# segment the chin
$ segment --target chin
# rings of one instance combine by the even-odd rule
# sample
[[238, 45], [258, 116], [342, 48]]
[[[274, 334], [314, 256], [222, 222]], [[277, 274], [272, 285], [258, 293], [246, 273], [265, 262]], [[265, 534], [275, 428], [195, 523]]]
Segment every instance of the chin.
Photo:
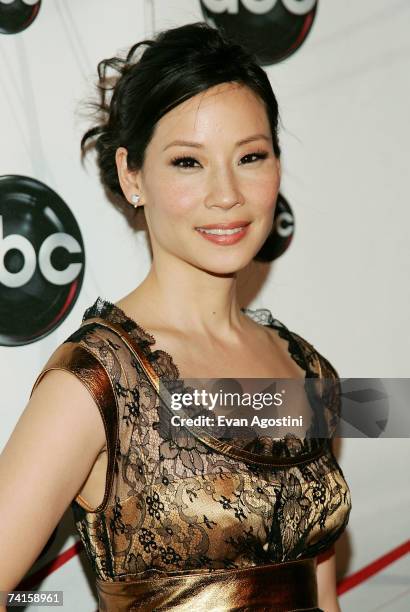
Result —
[[239, 257], [232, 257], [228, 259], [217, 258], [220, 260], [218, 262], [216, 257], [212, 261], [208, 258], [201, 261], [197, 260], [194, 264], [196, 267], [209, 273], [209, 274], [220, 275], [233, 275], [245, 268], [253, 260], [253, 255], [249, 255], [248, 257], [243, 256]]

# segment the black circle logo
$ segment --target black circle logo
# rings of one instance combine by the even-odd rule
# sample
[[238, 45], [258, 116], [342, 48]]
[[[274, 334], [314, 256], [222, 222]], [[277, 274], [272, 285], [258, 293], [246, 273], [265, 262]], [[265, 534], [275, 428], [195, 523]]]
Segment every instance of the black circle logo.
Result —
[[84, 247], [80, 229], [71, 211], [58, 194], [41, 182], [29, 177], [12, 175], [0, 177], [0, 344], [7, 346], [23, 345], [39, 340], [58, 327], [69, 313], [75, 303], [82, 285], [85, 264]]
[[254, 259], [261, 262], [269, 262], [281, 256], [288, 248], [292, 240], [294, 233], [294, 229], [295, 223], [293, 214], [290, 205], [280, 192], [277, 199], [272, 230]]
[[41, 0], [0, 0], [0, 33], [5, 34], [14, 34], [22, 31], [28, 27], [35, 19], [39, 12], [41, 4]]
[[203, 13], [206, 20], [213, 25], [224, 30], [240, 43], [242, 43], [254, 54], [261, 65], [267, 65], [279, 62], [291, 55], [300, 47], [306, 38], [312, 26], [316, 12], [318, 0], [200, 0]]

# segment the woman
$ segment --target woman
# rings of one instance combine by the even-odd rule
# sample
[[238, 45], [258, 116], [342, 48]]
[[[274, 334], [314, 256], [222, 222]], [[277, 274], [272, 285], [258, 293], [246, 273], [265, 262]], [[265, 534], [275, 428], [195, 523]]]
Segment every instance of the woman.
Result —
[[[272, 227], [281, 174], [277, 103], [266, 74], [243, 48], [228, 41], [215, 29], [200, 23], [164, 31], [154, 39], [134, 45], [125, 59], [113, 58], [99, 63], [101, 123], [83, 136], [82, 151], [95, 141], [103, 185], [127, 205], [144, 210], [153, 256], [152, 267], [143, 282], [115, 305], [101, 297], [85, 311], [82, 325], [53, 353], [34, 383], [31, 398], [2, 456], [0, 468], [4, 494], [0, 503], [0, 525], [6, 525], [0, 569], [3, 590], [12, 590], [32, 564], [69, 504], [96, 577], [100, 610], [340, 610], [336, 597], [333, 545], [347, 525], [351, 507], [350, 493], [328, 438], [286, 436], [280, 440], [258, 435], [255, 439], [220, 438], [199, 427], [170, 427], [166, 390], [188, 378], [290, 378], [302, 380], [318, 377], [337, 380], [335, 369], [310, 344], [273, 317], [268, 309], [240, 309], [237, 296], [237, 274], [258, 254]], [[332, 432], [340, 403], [336, 384], [331, 392], [323, 395], [326, 420]], [[107, 101], [108, 66], [117, 70], [111, 101]]]

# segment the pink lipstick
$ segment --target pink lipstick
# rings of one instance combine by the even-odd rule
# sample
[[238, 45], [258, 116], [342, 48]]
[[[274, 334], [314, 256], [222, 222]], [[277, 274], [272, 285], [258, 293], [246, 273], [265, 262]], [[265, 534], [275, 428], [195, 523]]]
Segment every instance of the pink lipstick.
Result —
[[247, 234], [250, 223], [249, 221], [244, 221], [240, 220], [235, 222], [214, 224], [209, 224], [198, 227], [194, 229], [206, 239], [216, 244], [225, 245], [231, 245], [238, 242]]

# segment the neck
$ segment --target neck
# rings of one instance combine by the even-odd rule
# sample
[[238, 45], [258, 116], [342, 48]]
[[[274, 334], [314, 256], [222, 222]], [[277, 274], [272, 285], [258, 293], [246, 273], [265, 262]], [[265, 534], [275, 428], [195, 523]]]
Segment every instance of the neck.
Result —
[[175, 329], [201, 335], [213, 335], [220, 337], [222, 333], [227, 336], [234, 329], [240, 328], [243, 317], [237, 299], [237, 273], [227, 274], [215, 274], [186, 265], [182, 266], [176, 265], [172, 270], [168, 265], [166, 270], [153, 263], [150, 272], [141, 284], [124, 299], [129, 312], [144, 312], [144, 318], [152, 322], [149, 326], [154, 328], [158, 325], [167, 327], [171, 326]]

